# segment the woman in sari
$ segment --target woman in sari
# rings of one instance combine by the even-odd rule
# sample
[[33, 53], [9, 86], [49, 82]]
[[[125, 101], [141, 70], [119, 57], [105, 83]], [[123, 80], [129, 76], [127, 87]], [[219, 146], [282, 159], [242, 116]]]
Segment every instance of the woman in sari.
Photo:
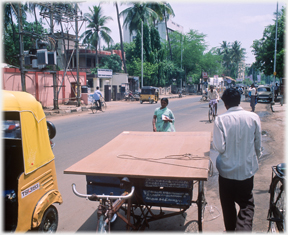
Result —
[[173, 112], [169, 109], [167, 107], [168, 103], [168, 99], [166, 98], [162, 98], [161, 101], [161, 107], [155, 109], [155, 110], [152, 122], [153, 130], [153, 132], [175, 132], [174, 122], [175, 120]]

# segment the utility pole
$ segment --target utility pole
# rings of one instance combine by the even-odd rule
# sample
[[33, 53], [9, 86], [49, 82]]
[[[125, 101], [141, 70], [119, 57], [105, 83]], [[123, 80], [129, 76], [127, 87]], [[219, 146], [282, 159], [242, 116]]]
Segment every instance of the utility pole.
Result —
[[20, 3], [18, 5], [18, 21], [19, 35], [20, 51], [20, 55], [19, 59], [20, 61], [20, 65], [21, 81], [22, 91], [26, 92], [26, 86], [25, 73], [23, 65], [24, 58], [23, 45], [23, 40], [22, 23], [22, 7]]
[[141, 88], [143, 88], [143, 22], [141, 19], [141, 36], [142, 34], [141, 39]]
[[278, 3], [277, 1], [276, 17], [276, 25], [275, 40], [275, 45], [274, 60], [274, 67], [273, 76], [274, 74], [273, 81], [273, 87], [272, 100], [272, 104], [274, 104], [275, 103], [274, 98], [275, 81], [276, 77], [276, 62], [277, 46], [277, 34], [278, 18]]
[[[75, 14], [76, 12], [75, 20], [76, 36], [75, 44], [76, 48], [76, 60], [77, 76], [77, 107], [80, 107], [81, 103], [80, 105], [80, 90], [79, 73], [79, 47], [78, 43], [79, 45], [78, 32], [78, 13], [77, 15], [78, 11], [78, 5], [76, 2], [75, 7]], [[97, 51], [97, 48], [96, 49]]]
[[[58, 87], [56, 75], [56, 67], [57, 66], [53, 65], [53, 70], [55, 71], [51, 72], [51, 73], [53, 77], [53, 92], [54, 96], [53, 103], [53, 108], [54, 110], [58, 110], [59, 109], [58, 102], [58, 96], [57, 89]], [[50, 34], [53, 35], [54, 35], [54, 26], [53, 17], [53, 13], [50, 9]]]

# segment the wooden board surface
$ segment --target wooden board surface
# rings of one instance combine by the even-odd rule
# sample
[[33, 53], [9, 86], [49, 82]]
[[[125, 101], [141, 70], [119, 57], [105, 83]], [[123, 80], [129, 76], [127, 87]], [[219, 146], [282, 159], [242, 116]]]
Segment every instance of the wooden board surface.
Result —
[[146, 178], [198, 180], [207, 180], [208, 175], [210, 148], [211, 132], [131, 132], [125, 131], [102, 147], [70, 167], [63, 172], [66, 174], [72, 174], [91, 175], [106, 176], [142, 178]]

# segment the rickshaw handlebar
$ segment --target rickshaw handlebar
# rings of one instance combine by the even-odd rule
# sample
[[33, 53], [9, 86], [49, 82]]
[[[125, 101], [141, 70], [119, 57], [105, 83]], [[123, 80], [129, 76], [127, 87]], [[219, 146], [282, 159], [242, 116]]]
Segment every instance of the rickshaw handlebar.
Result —
[[131, 188], [131, 192], [129, 194], [125, 195], [118, 195], [120, 196], [114, 195], [98, 195], [92, 194], [94, 195], [84, 194], [78, 193], [76, 189], [76, 184], [73, 183], [72, 185], [72, 189], [74, 193], [76, 196], [88, 199], [89, 197], [95, 199], [93, 200], [98, 199], [127, 199], [133, 196], [135, 188], [133, 185]]

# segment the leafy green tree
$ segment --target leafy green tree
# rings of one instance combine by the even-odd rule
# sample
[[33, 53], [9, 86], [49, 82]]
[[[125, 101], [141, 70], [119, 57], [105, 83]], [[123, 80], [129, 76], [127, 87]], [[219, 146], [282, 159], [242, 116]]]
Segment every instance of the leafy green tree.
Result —
[[84, 38], [83, 39], [83, 43], [87, 43], [93, 45], [96, 51], [95, 58], [96, 63], [96, 67], [97, 67], [98, 59], [98, 46], [100, 43], [100, 38], [101, 38], [108, 44], [113, 41], [109, 34], [110, 34], [111, 30], [106, 26], [105, 26], [109, 20], [114, 20], [110, 17], [106, 16], [103, 15], [103, 11], [101, 7], [101, 3], [97, 6], [93, 6], [92, 10], [89, 6], [90, 13], [85, 13], [84, 15], [86, 18], [88, 22], [87, 30], [80, 36], [80, 39]]
[[[170, 54], [170, 58], [172, 61], [172, 52], [170, 40], [169, 33], [168, 34], [167, 20], [172, 16], [174, 17], [175, 15], [173, 10], [170, 4], [166, 2], [150, 2], [152, 3], [147, 3], [149, 7], [155, 11], [157, 15], [157, 18], [154, 19], [152, 17], [154, 23], [156, 19], [160, 22], [164, 21], [165, 23], [166, 32], [169, 48]], [[154, 24], [155, 26], [155, 23]]]
[[143, 26], [143, 49], [145, 52], [145, 57], [148, 62], [152, 62], [150, 57], [151, 49], [151, 44], [150, 33], [149, 26], [145, 23]]
[[[144, 62], [143, 65], [143, 84], [144, 86], [156, 84], [154, 83], [158, 82], [154, 80], [155, 76], [153, 75], [157, 74], [158, 69], [158, 65], [156, 64], [152, 64], [148, 62]], [[129, 74], [134, 74], [132, 75], [141, 77], [141, 61], [138, 57], [137, 59], [134, 59], [132, 63], [128, 64], [127, 65], [127, 69]]]
[[[271, 75], [274, 71], [274, 59], [275, 45], [276, 23], [276, 19], [273, 25], [267, 26], [264, 30], [262, 38], [258, 40], [254, 40], [252, 46], [253, 50], [252, 51], [255, 56], [256, 61], [253, 65], [256, 67], [266, 75]], [[285, 41], [284, 37], [285, 33], [285, 23], [286, 9], [284, 6], [278, 14], [278, 22], [277, 33], [278, 41], [277, 39], [276, 60], [276, 77], [280, 78], [284, 78], [285, 56], [285, 50], [284, 45]]]
[[101, 63], [99, 67], [103, 69], [112, 69], [114, 73], [115, 72], [120, 72], [121, 70], [122, 65], [122, 61], [119, 55], [115, 54], [110, 55], [112, 56], [103, 57], [101, 60]]

